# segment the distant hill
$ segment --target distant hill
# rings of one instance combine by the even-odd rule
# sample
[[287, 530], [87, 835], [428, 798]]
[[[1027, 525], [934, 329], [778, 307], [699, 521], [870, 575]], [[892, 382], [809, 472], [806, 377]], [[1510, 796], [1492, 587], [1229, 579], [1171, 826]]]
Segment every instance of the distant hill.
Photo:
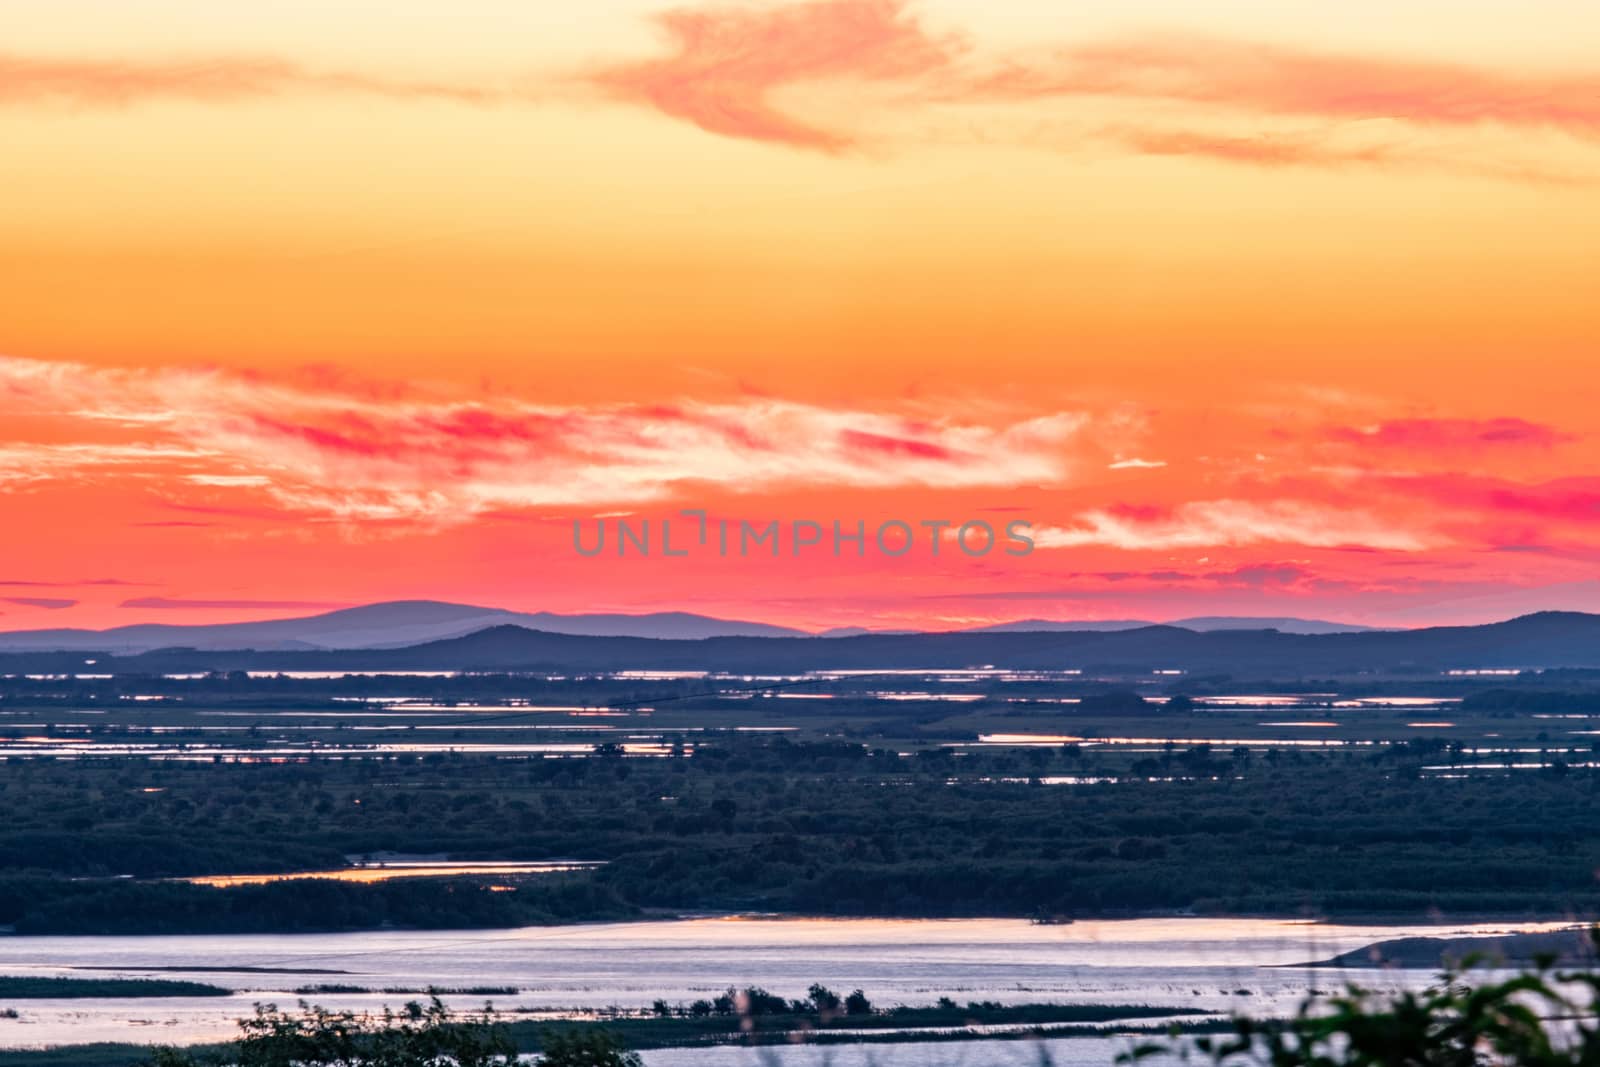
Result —
[[[1167, 625], [1203, 632], [1219, 630], [1277, 630], [1285, 633], [1306, 634], [1369, 632], [1376, 628], [1359, 625], [1290, 617], [1252, 617], [1203, 616], [1174, 620]], [[1035, 632], [1119, 631], [1162, 625], [1145, 620], [1100, 620], [1068, 621], [1029, 619], [972, 628], [965, 632], [978, 633]]]
[[1305, 966], [1344, 968], [1404, 968], [1433, 970], [1459, 964], [1468, 957], [1480, 957], [1487, 963], [1528, 964], [1544, 956], [1566, 966], [1581, 963], [1592, 965], [1596, 959], [1596, 943], [1588, 928], [1576, 927], [1566, 930], [1530, 933], [1513, 933], [1445, 938], [1411, 937], [1384, 941]]
[[1150, 627], [1160, 624], [1147, 620], [1089, 620], [1081, 621], [1061, 620], [1027, 619], [969, 628], [961, 632], [974, 633], [1072, 632], [1109, 632]]
[[[418, 600], [377, 603], [292, 619], [214, 624], [138, 624], [102, 630], [60, 629], [0, 632], [0, 651], [99, 651], [124, 654], [176, 647], [210, 650], [304, 651], [397, 648], [465, 635], [504, 624], [550, 633], [586, 636], [693, 640], [714, 637], [801, 637], [809, 634], [793, 628], [679, 612], [639, 614], [591, 614], [523, 613], [466, 604]], [[1367, 628], [1302, 619], [1204, 617], [1171, 624], [1198, 631], [1225, 629], [1277, 629], [1287, 633], [1356, 632]], [[974, 628], [969, 633], [1106, 632], [1152, 627], [1158, 624], [1139, 620], [1061, 621], [1027, 620]], [[828, 638], [916, 633], [910, 629], [880, 630], [846, 626], [827, 630], [818, 635]]]
[[198, 625], [138, 624], [105, 630], [61, 629], [0, 633], [0, 651], [92, 650], [131, 654], [160, 648], [185, 647], [203, 650], [252, 649], [266, 651], [391, 648], [419, 644], [509, 624], [547, 632], [601, 637], [620, 636], [689, 639], [723, 636], [775, 637], [804, 635], [804, 631], [760, 623], [737, 621], [679, 612], [643, 614], [590, 614], [520, 613], [470, 605], [421, 600], [378, 603], [305, 617], [270, 621]]
[[1274, 629], [1285, 633], [1304, 634], [1359, 633], [1376, 631], [1381, 628], [1362, 625], [1292, 617], [1252, 617], [1202, 616], [1175, 620], [1169, 624], [1199, 631], [1230, 630], [1253, 630]]
[[[246, 669], [379, 671], [417, 669], [512, 671], [600, 671], [624, 669], [720, 670], [742, 672], [824, 669], [945, 669], [986, 665], [1017, 669], [1074, 668], [1089, 674], [1146, 674], [1157, 669], [1204, 674], [1226, 673], [1257, 679], [1300, 679], [1369, 673], [1431, 676], [1451, 669], [1600, 667], [1600, 615], [1545, 612], [1490, 625], [1334, 634], [1293, 634], [1267, 630], [1196, 631], [1168, 625], [1110, 632], [873, 634], [838, 638], [717, 636], [693, 640], [560, 634], [508, 624], [407, 647], [314, 651], [209, 651], [201, 649], [167, 649], [100, 660], [94, 670], [135, 673]], [[0, 672], [66, 670], [78, 654], [0, 654]]]

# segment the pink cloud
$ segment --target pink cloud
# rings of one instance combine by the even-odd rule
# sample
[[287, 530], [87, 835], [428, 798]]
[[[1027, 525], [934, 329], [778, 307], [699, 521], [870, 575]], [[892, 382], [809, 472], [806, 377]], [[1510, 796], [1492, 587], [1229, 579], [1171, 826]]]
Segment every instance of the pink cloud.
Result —
[[1183, 584], [1206, 583], [1253, 588], [1293, 586], [1321, 580], [1313, 570], [1303, 564], [1286, 562], [1264, 562], [1244, 565], [1227, 570], [1187, 571], [1169, 569], [1106, 571], [1067, 575], [1072, 578], [1087, 578], [1113, 583]]
[[133, 582], [112, 578], [69, 581], [50, 581], [26, 579], [0, 579], [0, 587], [11, 588], [74, 588], [92, 586], [138, 586], [146, 583]]
[[1428, 418], [1392, 420], [1366, 428], [1336, 427], [1328, 431], [1328, 438], [1344, 443], [1413, 450], [1464, 450], [1498, 446], [1547, 448], [1574, 440], [1573, 436], [1546, 425], [1512, 417], [1490, 419]]
[[1586, 476], [1558, 479], [1532, 484], [1521, 484], [1499, 479], [1467, 474], [1446, 474], [1390, 477], [1383, 483], [1392, 491], [1405, 494], [1413, 499], [1422, 498], [1450, 507], [1479, 513], [1488, 519], [1502, 521], [1511, 514], [1561, 522], [1590, 523], [1600, 521], [1600, 477]]
[[936, 443], [926, 441], [851, 430], [844, 430], [841, 435], [841, 440], [846, 447], [858, 448], [864, 451], [945, 460], [953, 458], [948, 449]]
[[1038, 548], [1106, 547], [1132, 551], [1162, 551], [1278, 544], [1326, 548], [1352, 547], [1412, 553], [1429, 547], [1435, 539], [1431, 534], [1380, 518], [1366, 510], [1288, 499], [1260, 501], [1222, 499], [1189, 502], [1169, 510], [1117, 507], [1093, 509], [1079, 514], [1071, 525], [1039, 527], [1032, 534]]
[[1099, 509], [1116, 520], [1137, 523], [1154, 523], [1168, 521], [1173, 517], [1174, 509], [1165, 505], [1151, 504], [1138, 504], [1126, 502], [1118, 502]]
[[80, 602], [76, 599], [35, 597], [5, 597], [5, 602], [16, 605], [51, 610], [59, 610], [74, 607]]
[[667, 56], [593, 71], [588, 80], [620, 99], [640, 104], [723, 136], [835, 153], [857, 144], [858, 134], [803, 118], [775, 102], [782, 91], [833, 78], [892, 85], [900, 106], [1087, 98], [1138, 99], [1181, 105], [1230, 120], [1286, 117], [1313, 120], [1322, 128], [1292, 132], [1267, 129], [1218, 131], [1192, 121], [1181, 127], [1119, 126], [1077, 135], [1076, 144], [1099, 142], [1144, 155], [1200, 157], [1257, 167], [1382, 165], [1456, 170], [1484, 177], [1542, 183], [1588, 181], [1553, 169], [1428, 154], [1395, 130], [1382, 142], [1348, 143], [1342, 135], [1354, 122], [1385, 119], [1418, 127], [1502, 126], [1559, 130], [1588, 139], [1600, 138], [1600, 76], [1538, 75], [1403, 58], [1332, 53], [1170, 34], [1071, 45], [983, 57], [962, 38], [932, 34], [910, 15], [902, 0], [802, 0], [778, 6], [680, 8], [657, 17], [670, 42]]
[[348, 604], [305, 601], [290, 601], [235, 599], [202, 600], [198, 599], [178, 599], [162, 597], [145, 597], [126, 600], [119, 604], [121, 608], [172, 610], [285, 610], [294, 609], [317, 610], [335, 610], [351, 606]]
[[1404, 157], [1388, 146], [1378, 145], [1343, 147], [1330, 144], [1321, 137], [1270, 133], [1235, 135], [1180, 129], [1166, 129], [1119, 126], [1099, 131], [1102, 138], [1142, 155], [1181, 157], [1202, 157], [1220, 161], [1269, 168], [1297, 166], [1335, 166], [1404, 162]]
[[1225, 584], [1255, 587], [1298, 585], [1312, 580], [1316, 577], [1311, 570], [1303, 565], [1291, 563], [1258, 563], [1239, 567], [1228, 571], [1210, 572], [1203, 576], [1205, 580]]
[[506, 94], [483, 86], [386, 78], [353, 72], [317, 71], [277, 57], [208, 56], [185, 60], [150, 60], [44, 57], [0, 54], [0, 104], [60, 102], [76, 106], [123, 106], [156, 98], [224, 102], [265, 97], [298, 91], [342, 92], [403, 98], [428, 98], [479, 104], [505, 99]]
[[592, 81], [623, 99], [642, 103], [710, 132], [726, 136], [831, 151], [847, 148], [854, 140], [849, 134], [808, 123], [781, 110], [771, 100], [776, 91], [792, 85], [832, 78], [899, 82], [948, 68], [960, 50], [959, 44], [930, 35], [894, 0], [816, 0], [778, 7], [740, 7], [680, 8], [656, 19], [670, 39], [671, 53], [665, 57], [607, 69], [594, 74]]
[[0, 418], [13, 414], [56, 420], [55, 442], [0, 444], [0, 491], [25, 492], [47, 485], [125, 477], [158, 489], [174, 508], [197, 513], [332, 521], [456, 523], [487, 513], [623, 505], [687, 498], [705, 486], [736, 493], [812, 487], [876, 489], [916, 486], [950, 489], [1068, 484], [1081, 463], [1103, 462], [1142, 432], [1136, 420], [1060, 411], [1031, 417], [915, 419], [903, 414], [745, 396], [730, 402], [554, 406], [510, 396], [415, 395], [391, 401], [210, 369], [129, 370], [0, 358]]
[[1164, 35], [1066, 47], [1038, 61], [1012, 60], [1004, 68], [965, 86], [969, 93], [999, 97], [1120, 96], [1215, 106], [1248, 113], [1301, 116], [1339, 120], [1388, 119], [1425, 125], [1464, 126], [1489, 123], [1522, 127], [1547, 127], [1590, 138], [1600, 136], [1600, 75], [1557, 76], [1499, 72], [1459, 64], [1333, 53], [1181, 35]]

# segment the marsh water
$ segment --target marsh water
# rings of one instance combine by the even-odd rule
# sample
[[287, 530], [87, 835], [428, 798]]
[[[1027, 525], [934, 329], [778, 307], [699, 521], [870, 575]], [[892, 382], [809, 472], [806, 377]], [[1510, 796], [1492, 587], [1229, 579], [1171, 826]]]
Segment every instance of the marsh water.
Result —
[[[310, 996], [331, 1009], [398, 1006], [414, 995], [382, 991], [514, 987], [515, 995], [449, 995], [453, 1007], [478, 1007], [488, 998], [505, 1013], [645, 1008], [659, 998], [675, 1003], [713, 996], [730, 986], [755, 985], [796, 998], [815, 980], [844, 991], [862, 987], [878, 1006], [931, 1004], [943, 995], [962, 1001], [1136, 1004], [1270, 1013], [1290, 1010], [1313, 990], [1336, 990], [1351, 973], [1301, 966], [1390, 938], [1415, 935], [1450, 936], [1559, 927], [1552, 923], [1421, 926], [1340, 925], [1263, 919], [1160, 918], [1039, 925], [1022, 920], [883, 920], [710, 916], [669, 921], [578, 925], [481, 931], [392, 931], [337, 934], [0, 938], [0, 974], [41, 976], [182, 978], [228, 987], [230, 997], [18, 1001], [16, 1019], [0, 1019], [0, 1047], [28, 1047], [97, 1041], [186, 1043], [232, 1036], [235, 1021], [259, 1001], [293, 1005], [302, 989], [326, 984], [368, 991]], [[915, 1046], [877, 1044], [855, 1047], [658, 1051], [646, 1055], [650, 1067], [757, 1064], [876, 1064], [893, 1067]], [[1055, 1063], [1109, 1062], [1117, 1037], [1049, 1042]], [[1039, 1047], [1030, 1042], [984, 1041], [982, 1063], [1038, 1062]], [[1427, 984], [1432, 971], [1362, 970], [1360, 980], [1384, 988]], [[971, 1044], [941, 1044], [934, 1058], [926, 1045], [914, 1062], [977, 1063]]]

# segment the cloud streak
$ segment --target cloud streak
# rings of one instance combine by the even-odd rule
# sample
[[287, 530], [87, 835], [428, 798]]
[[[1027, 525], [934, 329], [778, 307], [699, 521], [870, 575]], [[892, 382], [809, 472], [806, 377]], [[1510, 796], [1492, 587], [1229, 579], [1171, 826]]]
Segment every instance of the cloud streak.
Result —
[[119, 606], [125, 608], [161, 610], [335, 610], [351, 606], [347, 604], [310, 601], [234, 599], [195, 600], [160, 597], [142, 597], [123, 601]]
[[1339, 167], [1355, 165], [1383, 165], [1409, 163], [1408, 159], [1389, 145], [1343, 146], [1330, 144], [1324, 136], [1262, 132], [1245, 135], [1211, 132], [1193, 129], [1127, 126], [1114, 126], [1098, 131], [1100, 140], [1137, 154], [1158, 157], [1199, 157], [1217, 161], [1271, 169], [1304, 166]]
[[0, 413], [53, 419], [61, 436], [95, 436], [92, 441], [14, 442], [0, 447], [0, 488], [18, 491], [85, 478], [141, 477], [188, 502], [207, 495], [257, 500], [287, 512], [347, 521], [455, 522], [493, 511], [573, 508], [670, 500], [703, 486], [738, 494], [796, 488], [976, 488], [1066, 484], [1081, 462], [1109, 457], [1115, 444], [1139, 431], [1121, 416], [1098, 419], [1082, 412], [1058, 412], [1004, 421], [926, 420], [889, 412], [824, 407], [770, 398], [646, 405], [551, 406], [510, 397], [489, 400], [436, 397], [379, 398], [201, 369], [126, 370], [0, 358]]
[[73, 607], [79, 603], [77, 599], [36, 597], [7, 597], [2, 599], [7, 603], [15, 605], [50, 610], [61, 610]]
[[1406, 552], [1420, 551], [1429, 547], [1429, 541], [1418, 533], [1383, 520], [1369, 512], [1295, 500], [1254, 501], [1223, 499], [1183, 503], [1172, 510], [1139, 508], [1095, 509], [1080, 514], [1072, 526], [1042, 527], [1032, 533], [1038, 548], [1106, 547], [1131, 551], [1161, 551], [1275, 544], [1322, 548], [1362, 548]]
[[0, 53], [0, 104], [61, 103], [81, 107], [125, 106], [151, 100], [172, 99], [220, 103], [263, 98], [294, 92], [352, 93], [397, 98], [432, 99], [471, 104], [496, 103], [509, 97], [505, 91], [480, 85], [388, 78], [356, 72], [315, 70], [279, 57], [209, 56], [183, 60], [154, 60], [42, 57]]
[[1554, 129], [1588, 139], [1600, 138], [1600, 76], [1510, 73], [1440, 62], [1319, 52], [1279, 46], [1178, 35], [1155, 35], [1061, 49], [1038, 61], [1011, 61], [1006, 68], [963, 87], [972, 94], [1017, 99], [1068, 96], [1124, 97], [1218, 107], [1253, 114], [1344, 120], [1384, 119], [1429, 126], [1463, 127], [1487, 124]]
[[66, 589], [96, 586], [138, 586], [146, 583], [133, 582], [112, 578], [102, 578], [74, 581], [54, 581], [30, 579], [0, 579], [0, 588], [60, 588]]
[[795, 85], [836, 78], [880, 82], [902, 82], [949, 69], [962, 49], [960, 43], [931, 36], [896, 0], [818, 0], [778, 7], [760, 8], [726, 6], [669, 11], [656, 19], [671, 44], [668, 56], [595, 72], [593, 82], [622, 99], [646, 105], [717, 135], [836, 152], [853, 144], [852, 135], [806, 122], [777, 107], [772, 98], [777, 91]]
[[[641, 105], [721, 136], [837, 153], [860, 144], [859, 134], [795, 114], [795, 92], [819, 82], [849, 80], [892, 87], [899, 107], [1085, 100], [1155, 104], [1179, 111], [1167, 124], [1109, 125], [1077, 135], [1076, 145], [1097, 144], [1156, 157], [1197, 157], [1256, 167], [1390, 166], [1458, 169], [1484, 178], [1549, 182], [1574, 180], [1559, 172], [1431, 155], [1410, 143], [1419, 129], [1491, 126], [1557, 131], [1600, 142], [1600, 75], [1511, 72], [1405, 58], [1321, 52], [1274, 45], [1169, 34], [1075, 43], [1011, 54], [981, 55], [962, 37], [929, 32], [901, 0], [805, 0], [776, 6], [679, 8], [657, 17], [670, 45], [665, 56], [591, 71], [588, 81], [618, 99]], [[1381, 141], [1349, 142], [1346, 131], [1376, 120], [1387, 124]], [[1312, 130], [1287, 131], [1270, 126], [1287, 118], [1317, 124]]]
[[1463, 472], [1419, 475], [1396, 475], [1381, 479], [1380, 484], [1390, 491], [1413, 500], [1424, 499], [1436, 505], [1453, 508], [1474, 514], [1501, 518], [1530, 517], [1557, 523], [1570, 523], [1591, 526], [1600, 522], [1600, 477], [1583, 475], [1526, 484]]
[[1391, 420], [1365, 427], [1335, 427], [1328, 431], [1328, 439], [1341, 443], [1384, 449], [1462, 451], [1472, 451], [1490, 448], [1526, 448], [1545, 449], [1574, 440], [1574, 436], [1550, 426], [1514, 417], [1502, 417], [1493, 419], [1423, 418]]

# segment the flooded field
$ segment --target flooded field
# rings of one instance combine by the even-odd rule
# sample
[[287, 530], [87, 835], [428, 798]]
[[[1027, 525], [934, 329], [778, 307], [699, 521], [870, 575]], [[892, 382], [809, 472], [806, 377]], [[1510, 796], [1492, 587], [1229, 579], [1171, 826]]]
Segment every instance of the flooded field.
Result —
[[598, 868], [601, 863], [582, 861], [521, 862], [509, 861], [459, 862], [418, 860], [374, 863], [357, 863], [345, 868], [263, 874], [211, 875], [180, 879], [186, 883], [224, 888], [311, 879], [363, 883], [370, 883], [406, 878], [456, 878], [466, 876], [506, 876], [584, 871]]
[[[1461, 701], [1462, 675], [1386, 690], [1274, 692], [1267, 688], [1174, 697], [1169, 678], [1095, 679], [1074, 668], [1026, 671], [978, 667], [962, 670], [846, 670], [754, 675], [695, 671], [617, 671], [589, 676], [550, 674], [481, 677], [446, 671], [405, 671], [371, 676], [314, 671], [245, 673], [247, 684], [265, 695], [242, 708], [216, 698], [217, 677], [179, 673], [133, 681], [103, 674], [35, 675], [10, 680], [40, 694], [38, 705], [0, 706], [0, 759], [114, 759], [198, 761], [378, 760], [465, 754], [515, 760], [586, 757], [598, 752], [636, 757], [692, 753], [696, 745], [726, 732], [835, 736], [847, 728], [911, 750], [934, 741], [959, 753], [973, 748], [1053, 746], [1118, 755], [1120, 764], [1185, 748], [1243, 752], [1370, 749], [1426, 735], [1456, 758], [1425, 761], [1427, 775], [1529, 770], [1559, 759], [1574, 766], [1596, 747], [1586, 713], [1526, 716], [1514, 722], [1470, 712]], [[1100, 709], [1082, 695], [1120, 684], [1141, 695], [1138, 708]]]

